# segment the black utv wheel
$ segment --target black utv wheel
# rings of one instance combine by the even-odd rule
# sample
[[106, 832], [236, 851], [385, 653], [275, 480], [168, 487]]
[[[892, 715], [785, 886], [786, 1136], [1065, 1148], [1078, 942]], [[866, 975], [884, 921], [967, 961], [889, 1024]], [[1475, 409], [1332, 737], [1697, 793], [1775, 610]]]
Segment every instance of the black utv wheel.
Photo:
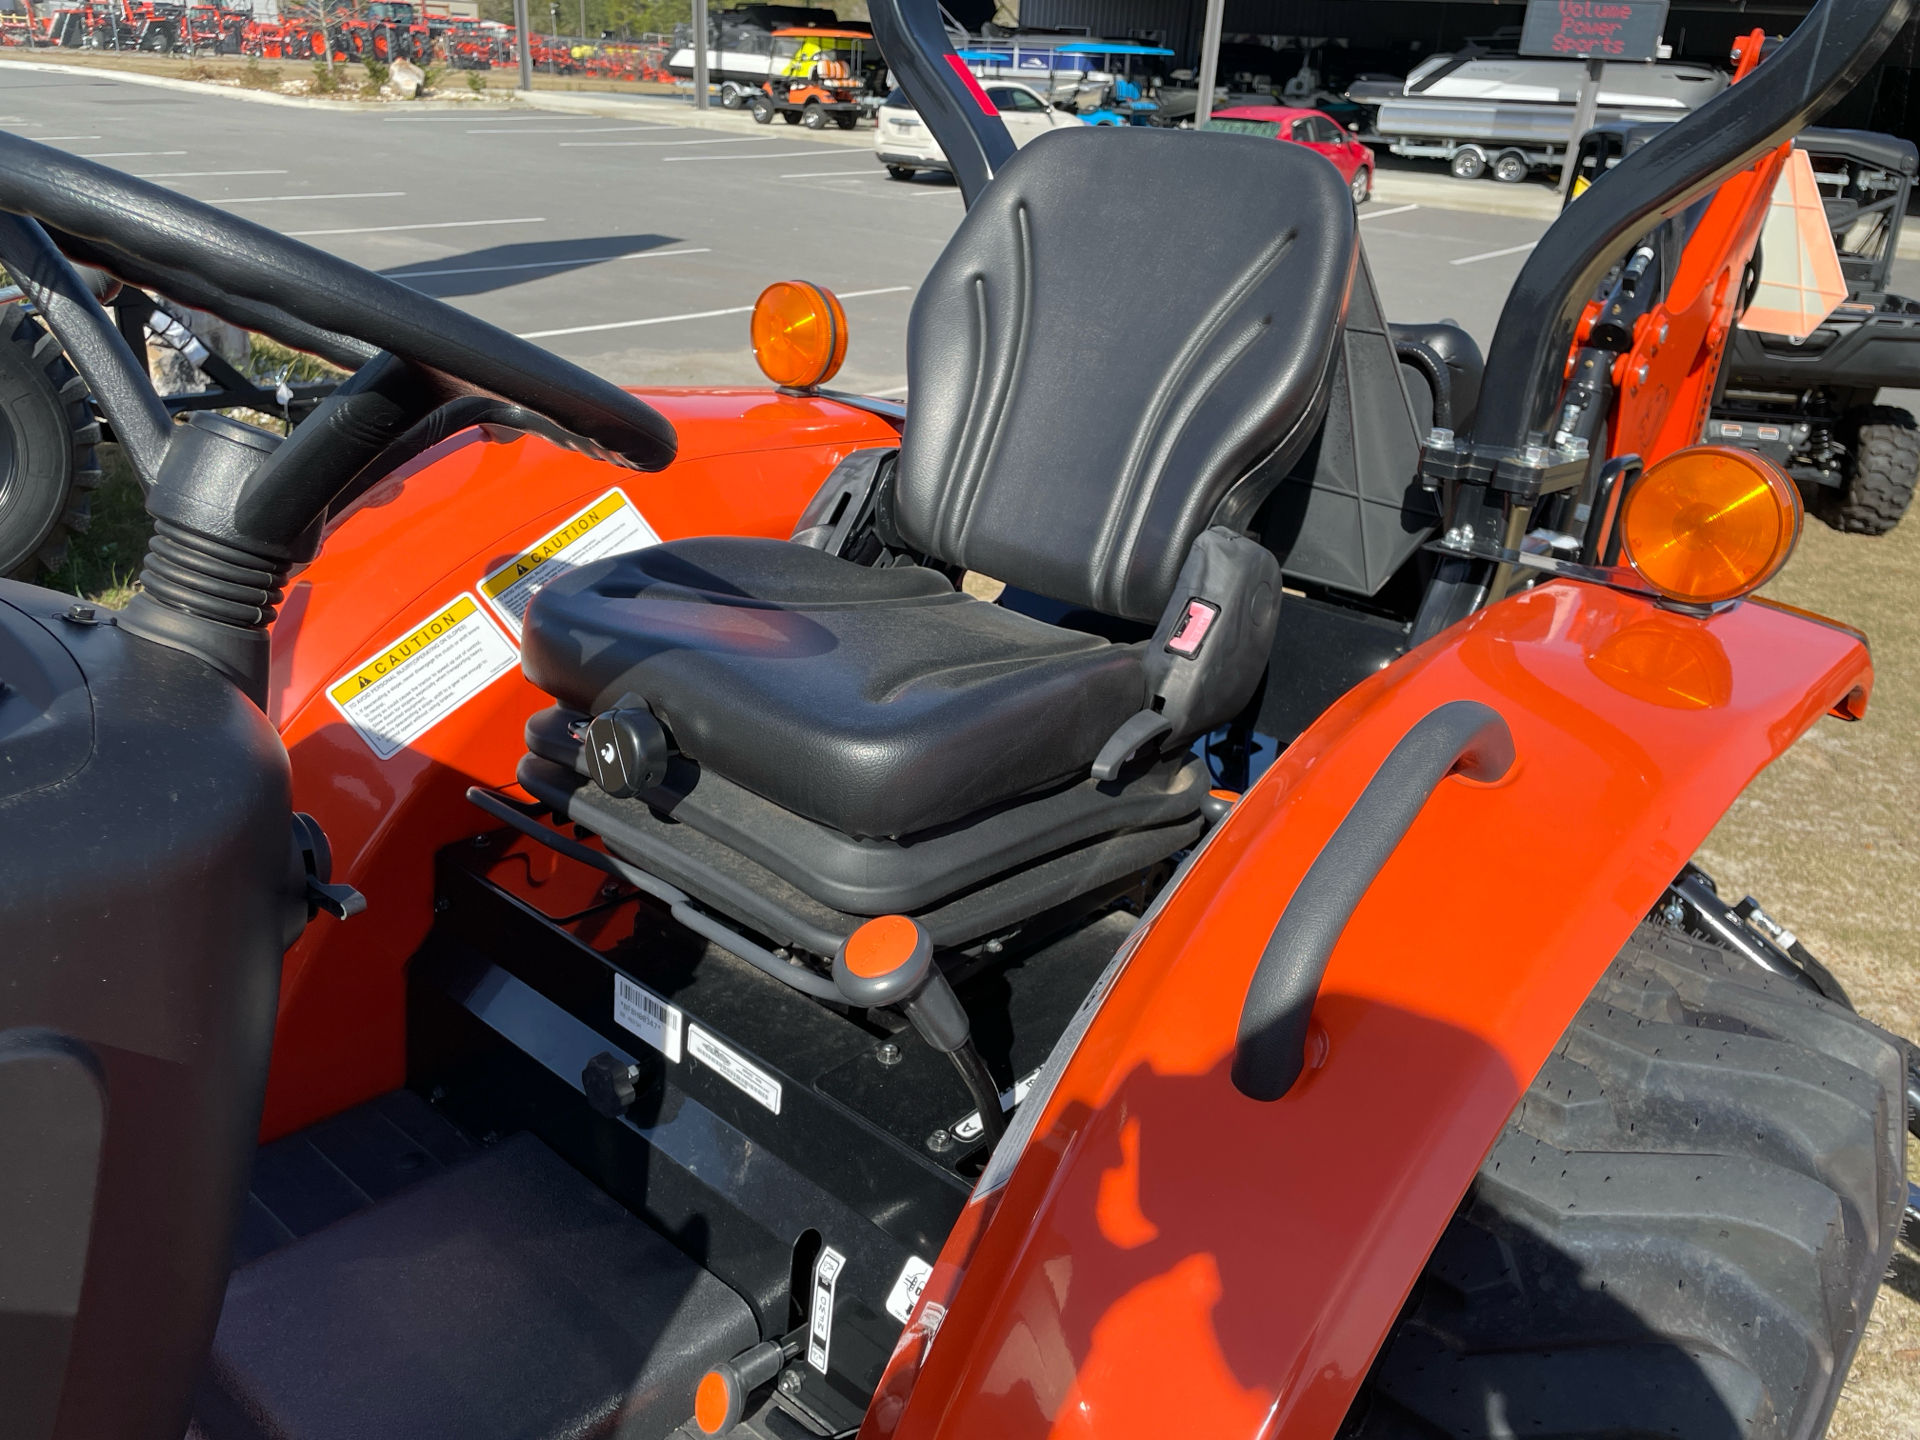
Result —
[[911, 181], [916, 172], [912, 167], [890, 164], [886, 166], [889, 177], [897, 181]]
[[759, 97], [750, 102], [752, 116], [756, 123], [764, 125], [770, 124], [774, 117], [775, 109], [771, 102], [763, 97]]
[[827, 123], [828, 113], [816, 103], [808, 103], [800, 115], [800, 122], [805, 128], [816, 130], [824, 128]]
[[1693, 1440], [1811, 1440], [1823, 1433], [1895, 1242], [1904, 1204], [1905, 1046], [1848, 1010], [1718, 948], [1644, 925], [1609, 967], [1520, 1103], [1428, 1262], [1342, 1427], [1349, 1440], [1669, 1436]]
[[0, 576], [27, 580], [64, 564], [68, 535], [88, 529], [91, 493], [101, 477], [94, 449], [100, 431], [88, 411], [86, 386], [66, 360], [59, 345], [39, 321], [16, 306], [0, 307]]
[[1867, 406], [1848, 411], [1841, 422], [1839, 438], [1847, 453], [1845, 480], [1838, 492], [1823, 490], [1813, 507], [1820, 518], [1837, 531], [1883, 536], [1897, 525], [1910, 506], [1920, 472], [1920, 432], [1911, 413], [1894, 407]]
[[791, 125], [799, 125], [802, 121], [802, 115], [799, 110], [787, 109], [780, 112], [784, 123]]

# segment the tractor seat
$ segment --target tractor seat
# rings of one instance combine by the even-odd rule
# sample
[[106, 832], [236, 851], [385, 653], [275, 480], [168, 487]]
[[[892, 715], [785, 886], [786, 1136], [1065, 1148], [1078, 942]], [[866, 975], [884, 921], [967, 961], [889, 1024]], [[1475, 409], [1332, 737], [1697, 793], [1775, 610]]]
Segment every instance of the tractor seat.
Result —
[[[1319, 428], [1358, 255], [1352, 204], [1335, 169], [1312, 151], [1249, 137], [1128, 128], [1056, 130], [1016, 154], [967, 215], [916, 297], [908, 334], [909, 417], [880, 505], [897, 537], [893, 566], [875, 569], [792, 542], [729, 536], [679, 540], [565, 573], [538, 593], [528, 611], [522, 664], [529, 679], [572, 709], [590, 714], [644, 700], [685, 757], [780, 806], [850, 837], [903, 837], [1080, 780], [1118, 733], [1143, 738], [1127, 755], [1181, 746], [1243, 708], [1267, 664], [1281, 583], [1274, 555], [1240, 532]], [[1157, 628], [1151, 641], [1117, 644], [969, 598], [929, 565], [899, 564], [907, 555], [994, 576], [1025, 591]], [[1136, 216], [1179, 215], [1182, 253], [1171, 265]]]
[[742, 786], [848, 835], [893, 836], [945, 823], [1085, 770], [1114, 730], [1142, 706], [1144, 645], [1123, 646], [1046, 624], [958, 592], [941, 573], [925, 567], [869, 568], [791, 542], [707, 536], [647, 548], [566, 577], [543, 590], [527, 653], [528, 674], [564, 704], [589, 714], [612, 707], [626, 692], [641, 695], [684, 753]]

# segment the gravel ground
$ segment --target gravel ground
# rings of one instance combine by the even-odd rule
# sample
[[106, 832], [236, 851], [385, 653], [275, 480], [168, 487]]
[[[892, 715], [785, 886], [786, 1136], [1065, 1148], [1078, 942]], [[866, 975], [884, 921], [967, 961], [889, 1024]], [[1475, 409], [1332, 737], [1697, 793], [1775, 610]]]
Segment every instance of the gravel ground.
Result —
[[[1916, 611], [1916, 575], [1920, 575], [1920, 519], [1912, 517], [1887, 537], [1842, 535], [1810, 521], [1792, 562], [1766, 592], [1776, 599], [1847, 622], [1869, 635], [1877, 676], [1867, 718], [1854, 724], [1825, 718], [1742, 795], [1701, 848], [1698, 860], [1731, 896], [1754, 895], [1828, 964], [1867, 1017], [1905, 1037], [1920, 1036], [1920, 755], [1920, 611]], [[1831, 1440], [1916, 1440], [1920, 1435], [1920, 1251], [1902, 1244], [1877, 1303], [1829, 1433]], [[1909, 1151], [1909, 1174], [1920, 1180], [1917, 1142]]]

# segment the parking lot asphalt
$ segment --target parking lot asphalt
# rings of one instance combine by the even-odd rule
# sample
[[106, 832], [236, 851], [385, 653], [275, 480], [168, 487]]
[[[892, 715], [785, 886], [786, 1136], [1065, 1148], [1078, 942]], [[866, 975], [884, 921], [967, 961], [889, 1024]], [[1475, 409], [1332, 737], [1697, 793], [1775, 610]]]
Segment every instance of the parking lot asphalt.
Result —
[[[356, 112], [250, 104], [229, 96], [156, 88], [99, 73], [0, 67], [0, 128], [160, 183], [368, 267], [538, 342], [620, 384], [757, 382], [747, 339], [747, 314], [760, 289], [777, 278], [807, 278], [836, 290], [848, 309], [852, 342], [839, 385], [881, 395], [905, 393], [905, 328], [914, 290], [963, 214], [957, 188], [943, 178], [890, 181], [865, 144], [827, 143], [777, 126], [744, 132], [693, 126], [673, 117], [625, 118], [522, 108]], [[1545, 221], [1379, 201], [1364, 207], [1361, 228], [1390, 319], [1455, 318], [1487, 344], [1504, 295]], [[1116, 199], [1145, 244], [1181, 243], [1179, 221]]]

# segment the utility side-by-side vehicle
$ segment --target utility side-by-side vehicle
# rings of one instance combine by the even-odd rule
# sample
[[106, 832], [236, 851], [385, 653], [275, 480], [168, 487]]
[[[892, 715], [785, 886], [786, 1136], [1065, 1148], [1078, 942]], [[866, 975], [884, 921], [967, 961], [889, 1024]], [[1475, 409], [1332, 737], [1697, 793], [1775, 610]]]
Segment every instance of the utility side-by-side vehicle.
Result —
[[[1016, 151], [925, 0], [874, 0], [878, 43], [953, 167], [970, 209], [914, 302], [908, 407], [823, 390], [846, 351], [845, 313], [810, 283], [770, 285], [752, 323], [769, 388], [623, 391], [461, 312], [239, 218], [21, 138], [0, 135], [0, 251], [144, 485], [155, 531], [138, 595], [119, 613], [11, 581], [0, 596], [0, 1425], [58, 1440], [660, 1436], [1036, 1437], [1819, 1436], [1832, 1412], [1902, 1224], [1910, 1060], [1775, 918], [1719, 892], [1689, 857], [1744, 785], [1824, 717], [1863, 718], [1873, 671], [1858, 633], [1755, 597], [1799, 534], [1797, 491], [1762, 455], [1696, 442], [1752, 242], [1716, 221], [1700, 306], [1680, 232], [1671, 333], [1637, 361], [1674, 404], [1613, 395], [1614, 433], [1695, 427], [1652, 465], [1560, 432], [1597, 289], [1703, 195], [1765, 196], [1783, 142], [1866, 72], [1907, 18], [1907, 0], [1826, 0], [1765, 65], [1598, 180], [1528, 258], [1485, 363], [1459, 330], [1384, 318], [1340, 174], [1308, 149], [1239, 135], [1078, 126]], [[355, 372], [284, 437], [210, 411], [171, 416], [101, 301], [118, 283], [351, 362]], [[1183, 221], [1164, 253], [1113, 217], [1117, 195]]]

